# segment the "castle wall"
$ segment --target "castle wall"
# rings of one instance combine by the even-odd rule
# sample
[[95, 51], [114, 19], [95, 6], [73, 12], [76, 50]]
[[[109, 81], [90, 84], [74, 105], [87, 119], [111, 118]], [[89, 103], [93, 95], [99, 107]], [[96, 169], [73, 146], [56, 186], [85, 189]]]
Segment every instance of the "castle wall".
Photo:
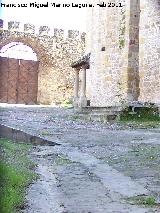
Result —
[[66, 32], [60, 29], [51, 28], [47, 26], [43, 26], [37, 27], [31, 24], [22, 24], [18, 22], [10, 22], [6, 23], [1, 20], [0, 25], [0, 49], [7, 44], [11, 42], [20, 42], [29, 46], [36, 52], [39, 63], [38, 90], [38, 102], [44, 104], [58, 103], [70, 99], [73, 95], [74, 72], [70, 65], [74, 61], [76, 60], [84, 54], [85, 40], [85, 34], [80, 32], [76, 31], [69, 30]]
[[160, 103], [160, 1], [158, 0], [142, 0], [141, 2], [141, 6], [140, 33], [140, 50], [139, 54], [140, 64], [140, 68], [139, 72], [140, 76], [140, 95], [139, 100], [145, 102]]
[[[120, 105], [123, 100], [124, 96], [126, 96], [127, 86], [128, 49], [129, 31], [128, 23], [129, 21], [129, 12], [130, 8], [128, 4], [124, 0], [120, 1], [125, 5], [123, 8], [113, 7], [115, 8], [102, 8], [95, 6], [90, 12], [90, 16], [91, 16], [88, 20], [88, 29], [89, 33], [87, 33], [87, 52], [91, 51], [90, 68], [87, 72], [87, 95], [91, 101], [91, 106], [103, 106]], [[94, 1], [95, 4], [101, 1]], [[119, 1], [112, 1], [118, 4]], [[111, 1], [104, 1], [109, 3]]]
[[[159, 0], [120, 0], [122, 1], [116, 0], [114, 2], [122, 2], [124, 8], [105, 8], [95, 7], [89, 10], [87, 40], [87, 52], [91, 52], [91, 66], [87, 73], [87, 96], [91, 101], [91, 106], [112, 106], [136, 101], [157, 103], [160, 102], [160, 5]], [[92, 1], [96, 4], [102, 1], [94, 0]], [[106, 3], [111, 1], [105, 1]]]

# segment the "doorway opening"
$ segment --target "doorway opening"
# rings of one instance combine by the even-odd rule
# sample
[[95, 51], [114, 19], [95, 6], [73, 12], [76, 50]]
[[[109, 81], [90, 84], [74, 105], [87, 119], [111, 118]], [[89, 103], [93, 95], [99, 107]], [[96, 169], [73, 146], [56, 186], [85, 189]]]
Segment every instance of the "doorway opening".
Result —
[[37, 56], [35, 52], [28, 46], [20, 42], [11, 42], [3, 47], [0, 51], [0, 101], [1, 103], [24, 104], [36, 104], [37, 102], [38, 80], [38, 69], [39, 63], [37, 60]]

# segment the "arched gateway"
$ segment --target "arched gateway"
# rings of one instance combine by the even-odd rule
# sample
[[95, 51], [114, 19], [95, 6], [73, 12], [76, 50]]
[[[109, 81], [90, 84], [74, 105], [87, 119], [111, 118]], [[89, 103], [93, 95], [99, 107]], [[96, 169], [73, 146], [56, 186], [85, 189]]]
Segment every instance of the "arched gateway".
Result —
[[37, 59], [36, 55], [31, 48], [24, 44], [19, 42], [12, 42], [7, 45], [3, 46], [3, 47], [0, 52], [0, 101], [1, 103], [26, 104], [36, 104], [37, 102], [38, 80], [38, 69], [39, 63]]
[[[72, 30], [63, 31], [65, 30], [55, 28], [51, 26], [37, 26], [27, 23], [26, 24], [13, 21], [6, 22], [0, 19], [0, 49], [1, 53], [0, 66], [0, 102], [34, 104], [32, 103], [45, 104], [54, 104], [61, 103], [72, 98], [73, 92], [74, 73], [70, 65], [74, 60], [84, 54], [85, 38], [85, 33]], [[8, 55], [3, 55], [5, 51], [14, 52], [14, 56]], [[15, 42], [19, 44], [21, 43], [25, 44], [20, 51], [20, 45], [15, 45]], [[20, 52], [18, 56], [16, 56], [15, 52]], [[22, 54], [26, 56], [22, 59]], [[35, 53], [33, 55], [33, 49]], [[35, 54], [36, 53], [36, 60], [35, 58]], [[27, 48], [30, 47], [30, 50]]]

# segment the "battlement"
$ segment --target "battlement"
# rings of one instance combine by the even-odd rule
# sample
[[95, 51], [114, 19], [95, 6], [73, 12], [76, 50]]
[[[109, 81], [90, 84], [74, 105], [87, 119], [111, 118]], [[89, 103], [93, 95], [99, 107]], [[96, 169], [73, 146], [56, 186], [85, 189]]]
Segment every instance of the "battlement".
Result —
[[40, 36], [48, 36], [53, 37], [53, 36], [60, 39], [70, 39], [85, 40], [85, 36], [86, 34], [85, 32], [81, 32], [76, 30], [66, 30], [54, 28], [50, 26], [37, 26], [31, 23], [23, 23], [16, 21], [5, 21], [1, 19], [0, 20], [0, 29], [3, 30], [7, 30], [13, 32], [22, 32], [33, 35]]

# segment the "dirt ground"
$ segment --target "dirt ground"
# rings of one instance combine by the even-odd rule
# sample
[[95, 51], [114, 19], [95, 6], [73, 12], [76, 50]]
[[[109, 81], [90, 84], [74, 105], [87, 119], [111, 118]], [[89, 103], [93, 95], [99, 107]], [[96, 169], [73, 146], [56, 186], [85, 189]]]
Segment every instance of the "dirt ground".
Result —
[[74, 114], [73, 109], [69, 109], [49, 107], [28, 107], [6, 106], [0, 106], [0, 123], [22, 130], [26, 132], [60, 144], [56, 146], [34, 146], [30, 156], [37, 163], [37, 167], [36, 171], [39, 175], [39, 179], [29, 187], [26, 197], [27, 201], [26, 209], [22, 212], [29, 213], [134, 213], [139, 213], [160, 212], [159, 201], [160, 203], [160, 129], [127, 129], [115, 123], [111, 124], [103, 124], [96, 122], [88, 122], [80, 120], [78, 116]]

